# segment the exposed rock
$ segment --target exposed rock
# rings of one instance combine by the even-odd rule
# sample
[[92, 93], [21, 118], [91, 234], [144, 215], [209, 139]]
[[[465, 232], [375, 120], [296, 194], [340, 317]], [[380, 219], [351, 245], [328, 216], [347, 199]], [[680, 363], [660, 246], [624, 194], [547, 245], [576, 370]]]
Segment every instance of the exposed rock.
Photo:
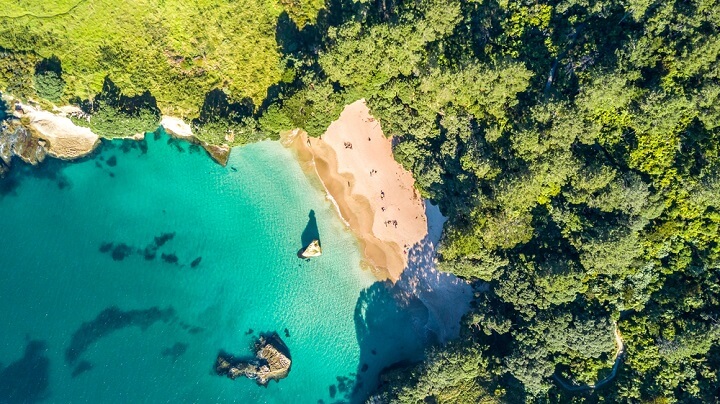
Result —
[[322, 250], [320, 244], [318, 239], [314, 240], [301, 252], [300, 256], [303, 258], [308, 258], [317, 257], [321, 255], [322, 255]]
[[36, 105], [26, 105], [8, 98], [8, 102], [15, 102], [11, 118], [3, 122], [0, 135], [0, 174], [8, 170], [11, 163], [12, 156], [16, 156], [20, 159], [29, 164], [35, 165], [42, 162], [47, 155], [63, 159], [72, 159], [84, 156], [93, 151], [100, 143], [99, 137], [88, 128], [75, 125], [66, 115], [71, 115], [75, 112], [73, 108], [58, 109], [58, 114], [41, 110]]
[[225, 375], [232, 379], [242, 376], [255, 380], [260, 385], [265, 386], [271, 380], [279, 380], [285, 378], [289, 373], [291, 365], [291, 358], [287, 347], [276, 332], [269, 335], [261, 336], [255, 344], [255, 358], [245, 359], [237, 359], [230, 355], [224, 353], [220, 353], [217, 358], [215, 369], [218, 375]]
[[45, 147], [46, 143], [33, 137], [30, 131], [21, 125], [16, 121], [12, 121], [10, 124], [4, 123], [0, 137], [0, 159], [5, 167], [10, 167], [12, 156], [16, 156], [25, 162], [34, 165], [43, 161], [47, 153]]
[[230, 147], [226, 145], [211, 145], [205, 142], [200, 142], [200, 144], [210, 155], [214, 160], [223, 166], [227, 164], [229, 158], [230, 152]]

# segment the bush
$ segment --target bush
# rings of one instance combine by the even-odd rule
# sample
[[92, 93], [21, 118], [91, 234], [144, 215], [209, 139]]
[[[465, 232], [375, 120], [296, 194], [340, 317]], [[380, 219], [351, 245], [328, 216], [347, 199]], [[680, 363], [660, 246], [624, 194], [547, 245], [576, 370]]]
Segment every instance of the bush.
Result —
[[34, 79], [34, 85], [37, 95], [40, 97], [50, 101], [60, 101], [64, 92], [65, 84], [60, 75], [52, 71], [47, 71], [47, 72], [35, 74]]

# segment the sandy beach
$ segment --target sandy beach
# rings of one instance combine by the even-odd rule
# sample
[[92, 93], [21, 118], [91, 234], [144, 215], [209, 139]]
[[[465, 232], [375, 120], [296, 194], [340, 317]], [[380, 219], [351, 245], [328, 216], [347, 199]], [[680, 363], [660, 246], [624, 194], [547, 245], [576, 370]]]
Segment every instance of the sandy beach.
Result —
[[423, 200], [415, 189], [413, 176], [396, 162], [392, 153], [392, 140], [384, 136], [379, 122], [371, 116], [363, 99], [346, 106], [340, 116], [320, 138], [311, 138], [301, 131], [293, 131], [284, 142], [295, 150], [305, 169], [315, 171], [342, 218], [358, 238], [368, 265], [377, 278], [397, 281], [408, 263], [408, 252], [426, 236], [428, 227]]

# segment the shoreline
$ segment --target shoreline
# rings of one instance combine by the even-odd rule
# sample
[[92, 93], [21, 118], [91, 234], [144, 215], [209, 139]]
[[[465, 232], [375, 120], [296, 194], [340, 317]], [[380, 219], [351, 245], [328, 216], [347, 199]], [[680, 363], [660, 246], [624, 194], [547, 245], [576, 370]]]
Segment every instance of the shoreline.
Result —
[[[147, 132], [138, 133], [121, 137], [111, 138], [100, 136], [87, 127], [76, 125], [68, 116], [82, 112], [78, 107], [70, 105], [54, 107], [52, 111], [42, 109], [32, 102], [25, 104], [10, 96], [2, 96], [3, 101], [13, 105], [13, 110], [8, 112], [12, 118], [7, 124], [3, 123], [3, 132], [0, 137], [0, 163], [0, 174], [9, 170], [11, 157], [15, 156], [28, 164], [35, 165], [41, 163], [46, 156], [63, 160], [70, 161], [85, 157], [94, 152], [101, 143], [101, 139], [110, 140], [124, 140], [143, 141]], [[201, 146], [215, 162], [223, 166], [227, 164], [231, 148], [227, 145], [212, 145], [197, 138], [192, 132], [191, 127], [180, 118], [169, 116], [163, 116], [155, 130], [162, 127], [169, 136]], [[22, 127], [26, 131], [19, 136], [8, 133]]]
[[[370, 114], [364, 100], [360, 100], [346, 106], [340, 115], [320, 138], [311, 138], [299, 129], [284, 133], [280, 141], [283, 146], [292, 150], [306, 175], [319, 182], [340, 218], [357, 238], [363, 258], [360, 266], [370, 271], [377, 279], [397, 282], [408, 265], [408, 253], [428, 235], [428, 224], [424, 202], [415, 189], [413, 175], [395, 161], [392, 150], [392, 139], [385, 137], [379, 123]], [[101, 142], [100, 137], [88, 128], [76, 125], [66, 116], [76, 109], [71, 106], [56, 108], [56, 112], [41, 110], [29, 105], [16, 104], [15, 117], [20, 125], [28, 129], [31, 143], [37, 143], [38, 155], [43, 157], [46, 151], [49, 156], [66, 160], [81, 158], [93, 152]], [[231, 148], [225, 145], [210, 145], [196, 138], [190, 125], [177, 117], [163, 116], [159, 125], [169, 136], [202, 146], [214, 161], [223, 166], [227, 164]], [[144, 139], [144, 132], [122, 138], [137, 141]], [[24, 161], [34, 164], [41, 162], [41, 158]], [[41, 127], [37, 122], [41, 116]]]
[[309, 138], [305, 132], [296, 130], [286, 133], [282, 140], [283, 145], [294, 150], [297, 158], [306, 174], [310, 173], [319, 180], [341, 219], [358, 239], [365, 264], [378, 279], [396, 282], [408, 264], [408, 253], [413, 246], [421, 242], [427, 234], [428, 226], [424, 203], [415, 189], [413, 176], [395, 161], [392, 152], [391, 139], [384, 136], [379, 124], [371, 115], [363, 99], [346, 106], [339, 118], [330, 125], [321, 138]]

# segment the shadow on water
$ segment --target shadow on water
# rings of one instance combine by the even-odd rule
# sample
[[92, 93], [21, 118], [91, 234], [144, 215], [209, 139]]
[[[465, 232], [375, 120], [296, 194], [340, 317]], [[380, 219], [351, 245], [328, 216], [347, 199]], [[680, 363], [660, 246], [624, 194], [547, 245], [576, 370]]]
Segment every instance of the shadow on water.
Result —
[[308, 221], [302, 233], [301, 237], [302, 249], [306, 248], [313, 240], [320, 240], [319, 230], [317, 224], [316, 216], [314, 210], [310, 210], [308, 217]]
[[[436, 341], [435, 335], [425, 327], [429, 318], [429, 311], [419, 299], [398, 298], [398, 289], [389, 282], [377, 282], [362, 291], [356, 305], [354, 316], [357, 340], [360, 347], [360, 360], [355, 374], [338, 377], [338, 383], [335, 389], [347, 401], [354, 403], [362, 403], [374, 389], [381, 371], [394, 363], [421, 360], [424, 356], [424, 350], [427, 345]], [[330, 388], [331, 393], [335, 390]]]
[[52, 158], [48, 158], [42, 163], [35, 166], [28, 164], [13, 156], [10, 170], [4, 177], [0, 177], [0, 198], [16, 195], [18, 188], [26, 178], [33, 178], [46, 180], [55, 185], [60, 190], [72, 188], [72, 184], [69, 178], [65, 175], [63, 171], [70, 163], [62, 160]]
[[39, 402], [48, 398], [49, 374], [50, 359], [46, 356], [47, 346], [45, 341], [33, 340], [27, 343], [23, 357], [4, 368], [0, 368], [0, 402], [9, 404], [20, 403], [34, 403]]
[[431, 344], [444, 343], [459, 336], [461, 318], [468, 311], [473, 295], [472, 287], [463, 280], [448, 273], [437, 271], [435, 259], [436, 246], [442, 231], [442, 222], [430, 219], [439, 215], [438, 209], [427, 204], [426, 211], [430, 225], [427, 236], [408, 251], [408, 265], [395, 285], [388, 281], [375, 283], [361, 293], [356, 305], [354, 317], [357, 338], [360, 349], [360, 357], [352, 391], [342, 392], [343, 388], [347, 389], [347, 381], [339, 377], [339, 384], [330, 388], [330, 393], [343, 393], [345, 400], [354, 403], [362, 403], [378, 388], [380, 374], [386, 369], [402, 364], [409, 364], [423, 359], [425, 350]]

